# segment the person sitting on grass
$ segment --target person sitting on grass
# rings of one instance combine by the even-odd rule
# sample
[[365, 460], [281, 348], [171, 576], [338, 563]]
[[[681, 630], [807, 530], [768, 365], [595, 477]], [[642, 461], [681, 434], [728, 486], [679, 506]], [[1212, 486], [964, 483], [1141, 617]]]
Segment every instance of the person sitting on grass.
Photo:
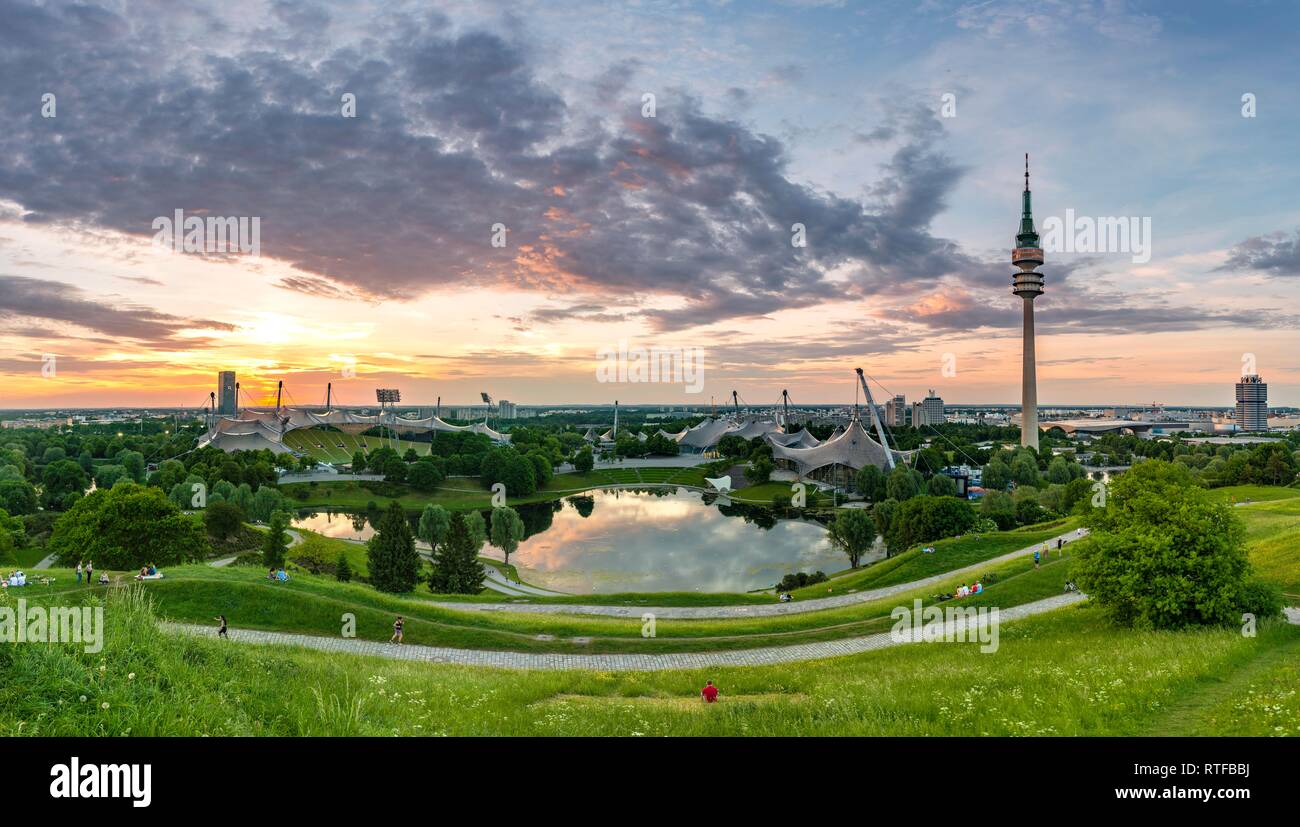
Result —
[[270, 568], [268, 571], [268, 580], [273, 581], [273, 582], [277, 580], [276, 573], [274, 568]]
[[706, 681], [706, 684], [701, 691], [701, 698], [703, 703], [713, 703], [717, 701], [718, 695], [718, 690], [711, 679]]
[[105, 586], [109, 585], [110, 581], [106, 571], [101, 571], [100, 576], [99, 574], [98, 584]]
[[982, 583], [979, 581], [977, 581], [974, 586], [972, 590], [972, 594], [978, 594], [982, 593], [983, 589]]
[[276, 577], [279, 582], [286, 582], [289, 578], [286, 571], [284, 569], [280, 569], [276, 574]]

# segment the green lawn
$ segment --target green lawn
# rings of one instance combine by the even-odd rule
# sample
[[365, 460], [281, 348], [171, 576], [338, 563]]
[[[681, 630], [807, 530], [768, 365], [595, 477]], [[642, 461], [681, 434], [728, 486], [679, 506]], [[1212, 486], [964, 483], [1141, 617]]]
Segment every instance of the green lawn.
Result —
[[[658, 619], [655, 638], [643, 638], [641, 614], [633, 610], [625, 617], [544, 614], [503, 611], [480, 612], [435, 605], [443, 597], [430, 594], [422, 584], [413, 594], [398, 596], [381, 593], [362, 583], [341, 584], [330, 578], [297, 573], [286, 583], [270, 583], [258, 568], [193, 565], [168, 569], [165, 579], [143, 585], [163, 615], [175, 620], [203, 623], [223, 613], [234, 627], [333, 636], [339, 634], [344, 613], [355, 615], [359, 639], [387, 640], [395, 614], [407, 617], [407, 642], [456, 647], [543, 652], [617, 652], [650, 653], [726, 650], [844, 638], [885, 631], [890, 627], [889, 612], [918, 598], [929, 605], [937, 592], [953, 592], [962, 578], [866, 603], [792, 615], [726, 619]], [[962, 602], [962, 606], [1011, 606], [1062, 593], [1068, 557], [1034, 571], [1029, 561], [1015, 560], [987, 569], [997, 577], [982, 595]], [[22, 594], [31, 602], [49, 603], [75, 595], [108, 591], [99, 587], [77, 587], [71, 572], [56, 569], [54, 586], [30, 586]]]
[[1246, 541], [1250, 560], [1260, 577], [1279, 586], [1290, 598], [1287, 602], [1291, 605], [1300, 605], [1300, 497], [1261, 502], [1235, 509], [1246, 525]]
[[1034, 545], [1077, 528], [1080, 521], [1077, 516], [1011, 531], [980, 535], [972, 534], [929, 543], [936, 551], [926, 555], [919, 547], [869, 565], [835, 575], [827, 582], [799, 589], [792, 593], [797, 598], [809, 598], [869, 589], [909, 582], [929, 576], [975, 564], [1016, 550]]
[[1248, 502], [1264, 502], [1300, 498], [1300, 489], [1287, 487], [1252, 485], [1240, 485], [1209, 489], [1213, 495], [1226, 501], [1239, 503]]
[[[1174, 730], [1202, 734], [1300, 734], [1300, 700], [1295, 693], [1298, 629], [1277, 623], [1262, 625], [1258, 638], [1244, 638], [1235, 630], [1141, 632], [1113, 628], [1092, 608], [1076, 606], [1003, 626], [997, 653], [980, 654], [978, 644], [910, 645], [830, 660], [756, 667], [646, 673], [524, 672], [396, 661], [168, 635], [157, 628], [144, 600], [120, 589], [109, 600], [105, 651], [89, 655], [76, 646], [9, 646], [0, 648], [0, 734], [45, 736], [278, 735], [1159, 735]], [[698, 702], [698, 690], [707, 677], [719, 683], [722, 701], [709, 707]], [[1220, 685], [1245, 675], [1246, 695], [1226, 698]]]

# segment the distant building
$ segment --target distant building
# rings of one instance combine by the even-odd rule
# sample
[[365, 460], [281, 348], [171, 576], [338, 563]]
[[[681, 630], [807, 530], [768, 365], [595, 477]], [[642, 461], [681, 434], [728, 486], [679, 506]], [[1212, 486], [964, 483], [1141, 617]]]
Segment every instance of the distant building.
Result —
[[907, 408], [905, 395], [899, 394], [886, 401], [885, 406], [885, 412], [884, 416], [886, 425], [892, 427], [902, 426], [907, 424]]
[[517, 405], [507, 400], [500, 400], [498, 403], [498, 414], [501, 419], [513, 419], [517, 418]]
[[1259, 375], [1251, 374], [1242, 377], [1235, 387], [1236, 400], [1235, 421], [1238, 431], [1268, 431], [1267, 386]]
[[223, 416], [235, 416], [238, 408], [236, 389], [236, 373], [232, 371], [220, 371], [218, 377], [218, 387], [217, 414]]
[[930, 389], [926, 398], [922, 401], [912, 405], [912, 427], [919, 427], [946, 423], [945, 407], [943, 399], [935, 395], [935, 391]]

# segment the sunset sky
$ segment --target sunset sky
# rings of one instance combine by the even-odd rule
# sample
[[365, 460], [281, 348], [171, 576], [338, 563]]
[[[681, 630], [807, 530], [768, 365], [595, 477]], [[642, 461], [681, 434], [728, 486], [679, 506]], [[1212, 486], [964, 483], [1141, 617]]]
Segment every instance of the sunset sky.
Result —
[[[1152, 256], [1139, 264], [1130, 252], [1048, 253], [1038, 311], [1039, 398], [1043, 404], [1228, 404], [1247, 358], [1269, 384], [1271, 405], [1300, 405], [1300, 94], [1297, 90], [1299, 7], [1289, 2], [776, 2], [247, 2], [0, 2], [0, 408], [135, 405], [200, 406], [227, 368], [261, 401], [281, 378], [297, 404], [321, 404], [328, 381], [344, 404], [373, 403], [375, 386], [400, 388], [407, 402], [476, 403], [480, 391], [523, 404], [721, 402], [735, 388], [747, 402], [852, 403], [857, 365], [890, 391], [920, 399], [930, 387], [951, 403], [1019, 401], [1020, 301], [1010, 294], [1010, 253], [1019, 218], [1024, 153], [1030, 153], [1035, 218], [1119, 216], [1151, 219]], [[598, 384], [595, 353], [619, 344], [704, 348], [704, 393], [691, 395], [679, 384]], [[181, 209], [188, 215], [260, 218], [260, 256], [179, 254], [155, 247], [153, 221]], [[807, 247], [791, 245], [792, 224], [806, 226]], [[491, 245], [493, 224], [509, 228], [505, 247]], [[356, 118], [341, 113], [343, 94], [356, 95]], [[1253, 95], [1255, 117], [1243, 117], [1243, 95]]]

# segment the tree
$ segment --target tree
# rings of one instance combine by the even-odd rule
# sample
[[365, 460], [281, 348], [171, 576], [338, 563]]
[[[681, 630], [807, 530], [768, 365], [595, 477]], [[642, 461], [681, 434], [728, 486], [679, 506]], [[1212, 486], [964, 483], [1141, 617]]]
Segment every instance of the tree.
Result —
[[410, 465], [407, 472], [407, 481], [416, 491], [427, 492], [434, 491], [444, 478], [443, 474], [435, 462], [428, 458], [424, 458]]
[[892, 554], [916, 544], [954, 536], [972, 529], [977, 519], [973, 510], [967, 502], [953, 497], [920, 496], [901, 503], [893, 516], [886, 542]]
[[131, 479], [138, 483], [143, 483], [145, 479], [146, 464], [143, 454], [137, 451], [129, 450], [123, 450], [117, 455], [116, 460], [124, 468]]
[[74, 566], [80, 560], [93, 560], [103, 569], [130, 570], [151, 563], [170, 565], [205, 557], [209, 547], [198, 519], [186, 515], [158, 489], [127, 483], [108, 489], [98, 489], [79, 499], [55, 523], [47, 547], [65, 567]]
[[921, 481], [921, 474], [903, 465], [898, 465], [888, 476], [886, 486], [888, 498], [903, 501], [915, 496], [919, 493]]
[[1159, 460], [1146, 460], [1111, 481], [1105, 507], [1092, 510], [1086, 517], [1092, 534], [1076, 548], [1072, 565], [1074, 581], [1118, 624], [1140, 628], [1179, 628], [1198, 625], [1232, 625], [1239, 621], [1241, 608], [1248, 598], [1249, 563], [1246, 556], [1243, 524], [1228, 504], [1215, 499], [1195, 483], [1187, 467]]
[[238, 508], [228, 503], [218, 501], [210, 503], [203, 513], [203, 522], [209, 536], [218, 541], [223, 542], [241, 529], [243, 522], [243, 515]]
[[88, 487], [88, 476], [75, 461], [63, 459], [46, 466], [42, 478], [43, 485], [42, 500], [45, 507], [59, 509], [65, 501], [65, 496], [71, 493], [81, 494]]
[[285, 530], [288, 524], [287, 516], [281, 511], [276, 511], [270, 518], [269, 528], [263, 543], [262, 551], [263, 555], [263, 565], [268, 568], [280, 569], [284, 567], [288, 540]]
[[476, 511], [472, 511], [463, 515], [466, 527], [470, 538], [474, 545], [476, 555], [487, 539], [488, 528], [482, 514]]
[[1001, 458], [991, 460], [983, 469], [982, 474], [983, 487], [991, 492], [995, 491], [999, 492], [1006, 491], [1012, 480], [1011, 468]]
[[505, 564], [509, 566], [509, 557], [518, 547], [524, 536], [525, 528], [523, 521], [515, 510], [509, 507], [499, 507], [493, 509], [491, 515], [490, 538], [493, 545], [502, 550], [505, 556]]
[[26, 479], [2, 479], [0, 483], [0, 508], [12, 515], [25, 515], [37, 512], [38, 501], [35, 489]]
[[420, 559], [416, 551], [413, 536], [403, 508], [397, 501], [392, 501], [379, 521], [376, 533], [368, 542], [368, 566], [371, 582], [377, 590], [393, 593], [403, 593], [412, 591], [419, 576]]
[[365, 473], [367, 466], [366, 455], [364, 451], [359, 449], [353, 453], [351, 464], [353, 474], [360, 474]]
[[428, 543], [435, 550], [445, 541], [449, 533], [451, 520], [449, 512], [442, 505], [430, 504], [424, 508], [419, 521], [417, 531], [418, 537]]
[[988, 490], [980, 501], [980, 515], [995, 522], [1000, 530], [1006, 530], [1016, 527], [1016, 503], [1010, 494], [1000, 490]]
[[928, 480], [926, 488], [927, 492], [930, 496], [939, 496], [956, 497], [958, 493], [956, 482], [953, 478], [941, 473], [937, 473]]
[[483, 566], [477, 559], [478, 547], [471, 536], [466, 514], [458, 514], [453, 517], [447, 542], [436, 553], [429, 583], [432, 592], [446, 594], [475, 594], [482, 590], [485, 573]]
[[1063, 484], [1067, 483], [1071, 480], [1070, 463], [1067, 462], [1064, 457], [1056, 456], [1049, 463], [1047, 471], [1047, 481], [1053, 484]]
[[337, 581], [346, 583], [351, 581], [353, 574], [345, 553], [340, 552], [337, 558], [335, 568], [335, 574]]
[[1038, 464], [1030, 451], [1024, 450], [1018, 452], [1012, 461], [1011, 468], [1012, 478], [1017, 485], [1024, 486], [1037, 486], [1041, 484]]
[[255, 522], [266, 523], [275, 511], [285, 510], [287, 503], [287, 499], [278, 489], [270, 485], [261, 485], [251, 499], [251, 506], [248, 514]]
[[504, 446], [492, 450], [482, 460], [480, 476], [483, 486], [490, 489], [497, 483], [504, 484], [508, 497], [518, 497], [531, 495], [537, 488], [536, 470], [532, 462], [512, 447]]
[[859, 471], [855, 480], [858, 493], [871, 502], [878, 503], [887, 498], [886, 483], [885, 475], [880, 468], [874, 465], [868, 464]]
[[877, 528], [878, 536], [887, 536], [893, 516], [898, 506], [898, 501], [887, 498], [874, 504], [871, 510], [873, 521]]
[[580, 449], [574, 459], [574, 467], [576, 471], [585, 473], [591, 471], [594, 467], [594, 458], [592, 450], [589, 446]]
[[765, 456], [760, 455], [751, 462], [746, 468], [744, 474], [747, 481], [752, 485], [758, 485], [768, 482], [775, 467], [773, 461]]
[[864, 509], [842, 509], [836, 515], [829, 528], [829, 538], [832, 544], [848, 555], [852, 568], [857, 568], [863, 555], [870, 549], [877, 536], [876, 525], [869, 512]]

